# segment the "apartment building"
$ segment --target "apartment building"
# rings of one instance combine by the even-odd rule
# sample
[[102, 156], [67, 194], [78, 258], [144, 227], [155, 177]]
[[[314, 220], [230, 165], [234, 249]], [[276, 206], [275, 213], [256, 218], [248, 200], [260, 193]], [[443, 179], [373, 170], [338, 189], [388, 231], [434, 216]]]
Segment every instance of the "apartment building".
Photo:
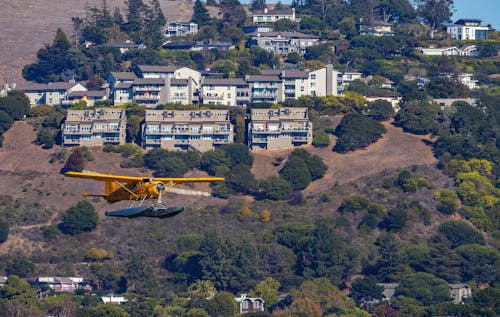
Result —
[[143, 142], [142, 146], [146, 149], [162, 148], [170, 150], [192, 150], [200, 152], [204, 152], [215, 148], [220, 145], [233, 143], [234, 136], [229, 114], [229, 110], [146, 110], [145, 118], [145, 122], [142, 127], [142, 138]]
[[477, 19], [458, 19], [455, 23], [447, 25], [447, 32], [452, 39], [460, 40], [488, 40], [488, 33], [491, 29], [491, 26], [481, 26], [481, 20]]
[[108, 99], [108, 94], [106, 90], [92, 90], [88, 91], [76, 91], [69, 93], [61, 102], [62, 107], [70, 107], [82, 101], [84, 101], [88, 107], [94, 107], [95, 103], [100, 101], [104, 101]]
[[286, 70], [282, 72], [281, 76], [284, 82], [284, 87], [285, 99], [295, 99], [304, 96], [324, 96], [328, 95], [341, 96], [343, 93], [343, 74], [333, 68], [332, 65], [327, 65], [327, 67], [312, 71], [307, 70], [303, 71], [299, 70]]
[[208, 78], [202, 82], [201, 96], [203, 104], [235, 106], [246, 105], [248, 102], [248, 85], [243, 78], [216, 79]]
[[268, 76], [262, 75], [248, 75], [246, 79], [249, 89], [250, 102], [256, 103], [263, 102], [273, 103], [277, 103], [284, 100], [283, 88], [283, 82], [280, 76], [272, 75]]
[[52, 106], [61, 105], [62, 101], [66, 98], [68, 94], [78, 91], [87, 91], [87, 88], [80, 83], [73, 81], [67, 82], [55, 82], [46, 84], [30, 83], [22, 85], [17, 85], [15, 89], [18, 90], [23, 91], [30, 100], [30, 104], [32, 107], [38, 105], [45, 104], [54, 105]]
[[62, 143], [66, 146], [100, 146], [107, 143], [116, 144], [124, 144], [126, 141], [126, 121], [125, 110], [113, 108], [98, 108], [94, 110], [69, 110], [67, 114], [66, 119], [61, 128], [62, 134]]
[[257, 46], [269, 52], [277, 54], [283, 54], [285, 55], [292, 52], [296, 52], [300, 54], [305, 54], [306, 48], [320, 44], [319, 37], [314, 35], [297, 32], [293, 32], [255, 32], [248, 35], [252, 38], [248, 41], [248, 46]]
[[248, 145], [251, 150], [274, 150], [285, 149], [312, 144], [313, 136], [312, 123], [309, 121], [307, 108], [282, 108], [278, 109], [252, 109], [248, 129]]
[[253, 23], [273, 23], [281, 19], [287, 19], [296, 22], [298, 22], [295, 15], [295, 8], [291, 8], [273, 9], [264, 8], [263, 10], [258, 10], [254, 11], [252, 15], [252, 19]]

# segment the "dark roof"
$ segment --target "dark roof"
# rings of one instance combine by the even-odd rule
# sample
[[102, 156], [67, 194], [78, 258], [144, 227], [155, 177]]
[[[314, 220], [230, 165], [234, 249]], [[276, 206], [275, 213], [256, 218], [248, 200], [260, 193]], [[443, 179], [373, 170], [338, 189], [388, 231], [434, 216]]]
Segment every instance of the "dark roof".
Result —
[[142, 84], [151, 85], [161, 85], [165, 84], [165, 79], [161, 78], [139, 78], [135, 80], [134, 79], [133, 85], [144, 85]]
[[483, 21], [479, 19], [467, 18], [463, 18], [458, 20], [453, 24], [462, 24], [467, 22], [471, 22], [480, 24]]
[[291, 69], [283, 71], [283, 73], [282, 77], [285, 78], [308, 78], [308, 72], [296, 69]]
[[158, 65], [139, 65], [138, 68], [142, 73], [147, 72], [169, 73], [172, 73], [179, 68], [178, 66], [170, 65], [164, 65], [166, 66]]
[[293, 38], [304, 38], [319, 39], [319, 37], [315, 35], [310, 34], [306, 34], [298, 32], [280, 32], [275, 31], [271, 32], [255, 32], [248, 34], [252, 37], [272, 37]]
[[260, 71], [260, 74], [264, 76], [280, 76], [282, 71], [281, 70], [271, 69], [264, 69]]
[[269, 76], [255, 75], [251, 75], [249, 76], [248, 77], [247, 82], [279, 82], [281, 81], [279, 77], [280, 76]]
[[234, 78], [220, 79], [216, 79], [208, 78], [204, 80], [203, 85], [221, 86], [234, 85], [244, 85], [246, 84], [244, 79], [242, 78]]
[[69, 93], [67, 97], [84, 97], [84, 96], [88, 98], [101, 98], [107, 95], [105, 90], [91, 90], [89, 91], [76, 91]]
[[16, 90], [26, 91], [41, 90], [66, 90], [71, 88], [78, 84], [80, 84], [76, 82], [56, 82], [52, 83], [44, 84], [31, 83], [23, 85], [17, 85]]
[[271, 16], [282, 15], [292, 15], [293, 13], [293, 12], [292, 8], [285, 8], [283, 9], [267, 9], [267, 12], [264, 11], [266, 10], [258, 10], [254, 11], [252, 15], [254, 16], [258, 15], [262, 15], [266, 16], [267, 15]]
[[132, 85], [132, 83], [117, 83], [119, 84], [115, 85], [115, 89], [129, 89]]
[[132, 72], [111, 72], [111, 75], [117, 79], [118, 80], [132, 80], [137, 79], [137, 76]]

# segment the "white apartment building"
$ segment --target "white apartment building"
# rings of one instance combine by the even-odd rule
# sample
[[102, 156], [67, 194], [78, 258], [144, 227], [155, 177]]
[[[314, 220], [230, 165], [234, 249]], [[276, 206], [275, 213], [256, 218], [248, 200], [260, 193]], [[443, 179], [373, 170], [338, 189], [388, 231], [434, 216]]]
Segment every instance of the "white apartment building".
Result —
[[477, 19], [458, 19], [455, 23], [447, 25], [447, 32], [452, 39], [461, 40], [488, 40], [488, 33], [492, 28], [489, 26], [481, 26], [481, 20]]
[[202, 82], [201, 96], [203, 104], [235, 106], [242, 105], [248, 103], [248, 86], [244, 79], [242, 78], [215, 79], [207, 78]]
[[233, 127], [230, 121], [229, 110], [146, 110], [145, 119], [142, 129], [143, 148], [147, 149], [162, 148], [170, 150], [191, 150], [202, 152], [213, 149], [220, 145], [233, 143], [234, 136], [233, 131]]

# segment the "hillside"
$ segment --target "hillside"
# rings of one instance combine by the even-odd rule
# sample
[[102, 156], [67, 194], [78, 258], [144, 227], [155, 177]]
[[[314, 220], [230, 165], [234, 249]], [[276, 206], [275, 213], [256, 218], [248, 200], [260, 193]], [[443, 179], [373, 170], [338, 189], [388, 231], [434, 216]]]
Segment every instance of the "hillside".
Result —
[[[51, 155], [61, 147], [56, 147], [50, 150], [45, 150], [33, 143], [37, 134], [27, 122], [16, 122], [12, 128], [4, 134], [4, 145], [0, 150], [0, 173], [4, 176], [0, 185], [1, 196], [9, 196], [17, 201], [38, 206], [45, 216], [23, 223], [23, 226], [13, 226], [8, 241], [0, 246], [0, 253], [4, 253], [33, 251], [41, 245], [36, 241], [29, 242], [32, 229], [58, 223], [59, 215], [80, 200], [82, 192], [97, 193], [102, 192], [102, 184], [90, 181], [65, 178], [59, 172], [63, 163], [49, 163]], [[387, 134], [380, 140], [366, 149], [348, 154], [333, 153], [330, 148], [319, 149], [311, 148], [310, 151], [322, 157], [329, 168], [324, 178], [311, 184], [305, 191], [307, 195], [314, 196], [330, 190], [334, 183], [348, 184], [357, 180], [384, 172], [388, 173], [406, 167], [420, 165], [428, 166], [432, 169], [435, 161], [430, 148], [422, 142], [422, 137], [406, 133], [386, 122]], [[94, 171], [131, 175], [150, 175], [147, 171], [136, 169], [120, 169], [121, 156], [115, 153], [106, 153], [97, 147], [91, 151], [96, 160], [87, 163], [86, 169]], [[200, 214], [191, 211], [202, 210], [208, 206], [222, 206], [226, 204], [225, 200], [184, 196], [169, 194], [170, 204], [182, 204], [188, 207], [186, 212], [176, 217], [174, 221], [189, 222], [192, 217]], [[128, 221], [104, 219], [103, 214], [110, 206], [101, 200], [97, 200], [93, 202], [100, 215], [102, 222], [97, 233], [100, 238], [109, 239], [108, 224], [130, 227], [153, 224], [170, 226], [173, 221], [137, 220]], [[277, 173], [278, 168], [270, 164], [276, 155], [286, 156], [287, 152], [254, 153], [255, 160], [253, 170], [259, 179]], [[197, 185], [196, 190], [209, 191], [208, 184]], [[334, 204], [328, 208], [330, 214], [337, 208]], [[230, 216], [228, 226], [236, 219]], [[110, 207], [121, 207], [119, 203]], [[92, 240], [93, 233], [87, 236]], [[171, 240], [174, 235], [168, 235]]]
[[[102, 7], [102, 0], [79, 1], [75, 0], [58, 1], [44, 0], [37, 1], [19, 0], [3, 2], [0, 12], [0, 24], [2, 28], [0, 51], [0, 84], [22, 82], [22, 68], [35, 60], [37, 51], [45, 45], [53, 41], [57, 28], [62, 28], [70, 36], [72, 32], [72, 26], [71, 17], [84, 17], [86, 7]], [[188, 20], [192, 14], [192, 2], [188, 0], [160, 0], [161, 7], [168, 20]], [[107, 0], [107, 4], [111, 11], [116, 7], [124, 8], [125, 0]]]

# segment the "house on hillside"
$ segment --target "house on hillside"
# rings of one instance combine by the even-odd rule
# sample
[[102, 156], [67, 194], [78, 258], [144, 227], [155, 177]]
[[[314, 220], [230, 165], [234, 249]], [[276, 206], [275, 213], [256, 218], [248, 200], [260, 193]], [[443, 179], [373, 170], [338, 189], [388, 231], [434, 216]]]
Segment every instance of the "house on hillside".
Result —
[[242, 314], [249, 313], [264, 312], [265, 310], [264, 306], [265, 302], [262, 298], [254, 297], [247, 297], [247, 294], [241, 294], [241, 296], [236, 298], [235, 299], [239, 306], [239, 313]]
[[249, 34], [250, 38], [247, 43], [247, 46], [257, 46], [269, 52], [277, 54], [287, 54], [292, 52], [296, 52], [300, 54], [305, 54], [306, 48], [320, 44], [319, 37], [315, 35], [302, 33], [294, 31], [292, 32], [255, 32]]
[[104, 101], [108, 99], [108, 92], [105, 90], [93, 90], [89, 91], [76, 91], [69, 93], [61, 102], [62, 107], [70, 107], [82, 101], [86, 101], [87, 107], [93, 107], [97, 101]]
[[295, 8], [287, 7], [283, 8], [276, 9], [276, 8], [271, 9], [265, 8], [262, 10], [257, 10], [252, 13], [252, 23], [273, 23], [281, 19], [285, 19], [290, 20], [295, 22], [299, 22], [301, 20], [297, 20], [295, 14]]
[[143, 43], [135, 43], [131, 41], [127, 41], [125, 42], [117, 42], [107, 43], [99, 45], [100, 46], [109, 47], [113, 47], [119, 49], [120, 53], [122, 53], [123, 54], [131, 49], [136, 49], [141, 50], [146, 49], [146, 45]]
[[92, 289], [89, 283], [85, 282], [82, 277], [39, 277], [36, 282], [37, 285], [46, 285], [56, 293], [64, 293], [62, 292], [70, 293], [74, 292], [79, 289], [82, 289], [91, 291]]
[[198, 33], [198, 24], [193, 22], [180, 22], [172, 21], [174, 22], [169, 22], [166, 27], [163, 31], [163, 33], [165, 37], [176, 37], [190, 35], [194, 35]]
[[420, 52], [424, 55], [429, 56], [470, 56], [474, 57], [480, 55], [476, 45], [470, 45], [465, 47], [460, 48], [456, 46], [448, 47], [442, 47], [438, 48], [434, 47], [424, 48], [419, 48]]
[[392, 24], [383, 22], [384, 21], [375, 21], [371, 23], [366, 22], [361, 19], [356, 25], [358, 31], [360, 35], [364, 35], [385, 36], [394, 36], [395, 33], [392, 28]]
[[452, 303], [456, 304], [460, 304], [464, 303], [464, 299], [466, 300], [470, 298], [472, 298], [472, 291], [469, 285], [462, 283], [458, 283], [460, 284], [448, 284], [450, 288], [451, 298]]
[[109, 295], [103, 296], [101, 297], [101, 301], [105, 304], [111, 304], [120, 305], [125, 303], [128, 301], [125, 297], [121, 296], [116, 296], [112, 294], [107, 294]]
[[72, 80], [67, 82], [56, 82], [45, 84], [32, 83], [17, 85], [15, 89], [18, 90], [23, 91], [30, 100], [31, 107], [42, 104], [47, 104], [55, 106], [61, 105], [61, 103], [70, 93], [80, 91], [80, 92], [87, 91], [87, 88], [80, 83], [76, 82]]
[[488, 32], [492, 30], [491, 25], [485, 26], [481, 26], [481, 19], [459, 19], [455, 23], [446, 25], [446, 30], [452, 39], [455, 39], [460, 41], [465, 40], [488, 40]]

